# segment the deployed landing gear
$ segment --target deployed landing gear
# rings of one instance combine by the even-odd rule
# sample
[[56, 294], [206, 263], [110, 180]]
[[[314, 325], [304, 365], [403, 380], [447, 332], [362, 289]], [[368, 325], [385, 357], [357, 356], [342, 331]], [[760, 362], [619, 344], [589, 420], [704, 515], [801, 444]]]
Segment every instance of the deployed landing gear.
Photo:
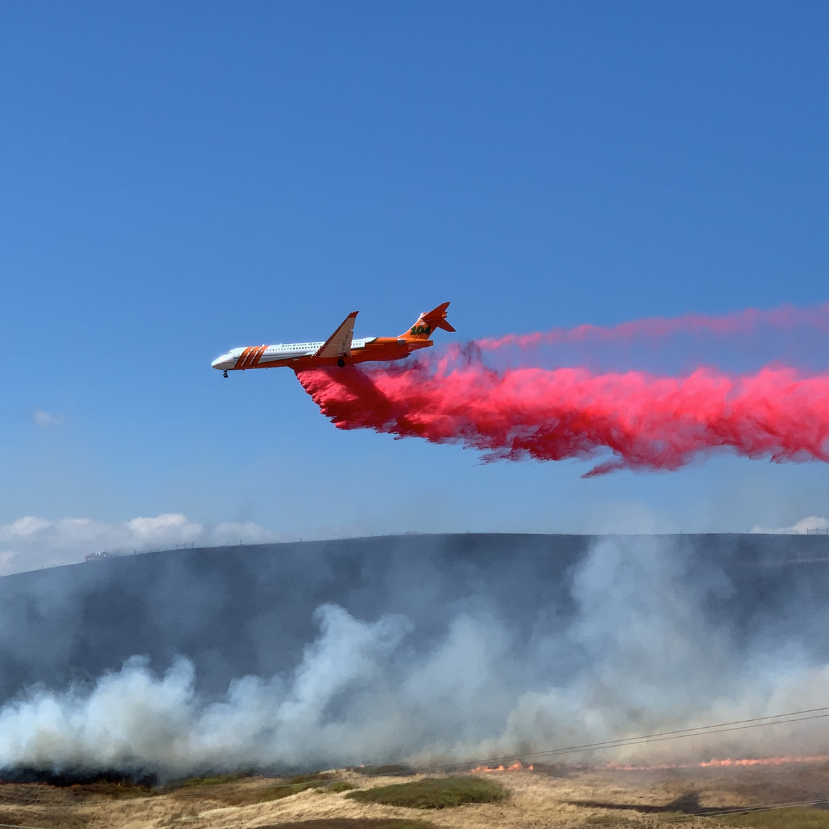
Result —
[[228, 378], [228, 374], [227, 370], [224, 370], [223, 375], [224, 378]]
[[345, 366], [345, 362], [343, 358], [339, 358], [337, 361], [337, 365], [342, 368], [343, 367]]

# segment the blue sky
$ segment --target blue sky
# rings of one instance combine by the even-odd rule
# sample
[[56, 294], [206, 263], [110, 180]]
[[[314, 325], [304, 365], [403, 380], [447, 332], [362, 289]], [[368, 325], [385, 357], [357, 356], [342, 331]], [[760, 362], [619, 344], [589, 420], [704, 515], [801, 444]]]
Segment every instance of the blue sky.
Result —
[[331, 427], [288, 371], [250, 372], [223, 380], [209, 362], [232, 345], [325, 338], [350, 310], [360, 310], [356, 335], [395, 335], [425, 309], [451, 299], [450, 318], [462, 339], [663, 315], [826, 302], [829, 267], [829, 8], [823, 3], [665, 3], [306, 2], [4, 3], [0, 9], [0, 335], [4, 357], [0, 401], [0, 525], [37, 515], [60, 540], [60, 521], [77, 517], [107, 528], [142, 517], [182, 513], [190, 526], [247, 525], [280, 539], [415, 530], [589, 531], [614, 529], [713, 530], [789, 525], [808, 515], [827, 515], [827, 472], [816, 464], [789, 467], [720, 457], [671, 474], [623, 473], [582, 481], [587, 463], [480, 465], [472, 452]]

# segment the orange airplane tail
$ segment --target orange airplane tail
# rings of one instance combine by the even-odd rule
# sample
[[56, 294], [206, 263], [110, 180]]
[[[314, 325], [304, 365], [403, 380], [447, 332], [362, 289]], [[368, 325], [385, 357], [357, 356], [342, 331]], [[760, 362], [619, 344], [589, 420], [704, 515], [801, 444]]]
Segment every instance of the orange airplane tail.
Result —
[[428, 340], [433, 331], [437, 328], [450, 332], [456, 332], [452, 326], [446, 319], [446, 310], [451, 303], [447, 302], [438, 306], [430, 312], [421, 314], [415, 324], [407, 331], [401, 335], [400, 339], [413, 340]]

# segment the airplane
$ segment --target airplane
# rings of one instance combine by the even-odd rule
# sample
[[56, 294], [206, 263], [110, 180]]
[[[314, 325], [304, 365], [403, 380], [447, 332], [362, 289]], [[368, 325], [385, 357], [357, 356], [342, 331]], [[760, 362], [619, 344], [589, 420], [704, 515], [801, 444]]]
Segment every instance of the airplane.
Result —
[[450, 303], [446, 302], [429, 312], [421, 314], [413, 326], [398, 337], [372, 337], [353, 339], [353, 329], [358, 312], [351, 313], [326, 341], [241, 347], [231, 349], [214, 360], [211, 365], [228, 377], [228, 371], [282, 367], [298, 370], [333, 366], [344, 367], [348, 365], [372, 361], [390, 361], [404, 359], [413, 352], [433, 345], [430, 335], [438, 328], [450, 332], [456, 331], [446, 320], [446, 310]]

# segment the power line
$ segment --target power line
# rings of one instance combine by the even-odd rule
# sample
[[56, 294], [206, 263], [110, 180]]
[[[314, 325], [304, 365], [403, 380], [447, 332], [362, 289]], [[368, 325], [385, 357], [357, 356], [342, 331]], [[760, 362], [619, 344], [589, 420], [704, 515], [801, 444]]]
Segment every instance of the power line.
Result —
[[[767, 726], [825, 718], [829, 718], [829, 706], [817, 708], [695, 727], [594, 743], [543, 750], [538, 751], [449, 764], [423, 766], [418, 768], [424, 771], [436, 771], [507, 762], [543, 756], [552, 756], [622, 747], [647, 743], [742, 730]], [[821, 803], [825, 801], [811, 801], [804, 803], [782, 804], [775, 806], [743, 810], [746, 811], [760, 811], [768, 809], [793, 807]], [[28, 827], [0, 823], [0, 829], [44, 829], [41, 827]], [[275, 785], [268, 788], [293, 788], [303, 784], [296, 782]]]
[[[829, 717], [829, 706], [747, 719], [639, 736], [595, 743], [544, 750], [522, 754], [447, 764], [423, 766], [418, 768], [424, 772], [457, 769], [462, 769], [467, 766], [487, 765], [491, 763], [501, 764], [535, 757], [559, 755], [635, 745], [645, 743], [740, 730], [793, 722], [798, 722]], [[273, 785], [271, 788], [290, 788], [302, 784], [297, 782]]]
[[475, 766], [495, 763], [502, 764], [537, 757], [544, 757], [623, 747], [647, 743], [742, 730], [781, 724], [825, 718], [829, 718], [829, 706], [784, 713], [690, 728], [585, 744], [536, 751], [477, 760], [423, 767], [434, 770], [460, 768], [471, 765]]

